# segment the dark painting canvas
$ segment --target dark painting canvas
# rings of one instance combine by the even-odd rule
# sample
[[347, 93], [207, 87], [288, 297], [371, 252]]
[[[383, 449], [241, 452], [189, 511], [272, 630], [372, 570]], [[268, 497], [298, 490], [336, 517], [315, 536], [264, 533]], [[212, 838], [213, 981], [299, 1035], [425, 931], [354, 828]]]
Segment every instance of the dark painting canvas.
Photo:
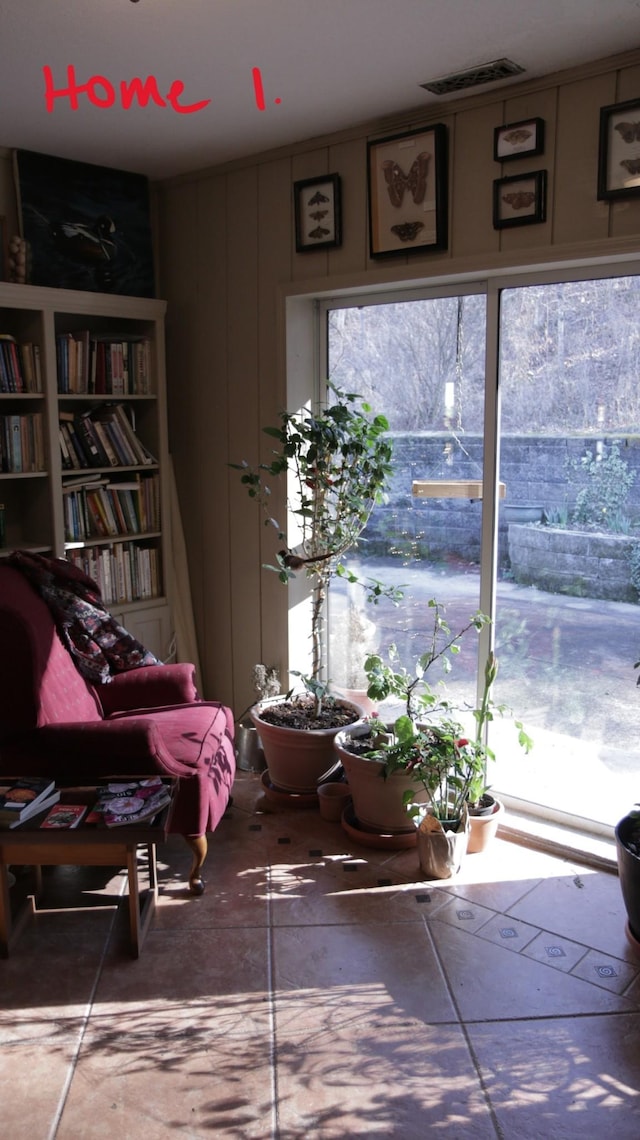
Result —
[[154, 276], [147, 178], [143, 176], [18, 149], [15, 154], [23, 237], [29, 244], [30, 268], [28, 281], [35, 285], [149, 297], [154, 297]]

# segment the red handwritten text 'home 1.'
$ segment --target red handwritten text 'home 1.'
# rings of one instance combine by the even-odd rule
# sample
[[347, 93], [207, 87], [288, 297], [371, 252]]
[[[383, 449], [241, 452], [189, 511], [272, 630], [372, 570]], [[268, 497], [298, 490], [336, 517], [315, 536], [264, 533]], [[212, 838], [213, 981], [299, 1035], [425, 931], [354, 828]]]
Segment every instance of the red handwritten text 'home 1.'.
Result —
[[[51, 67], [43, 66], [45, 85], [45, 104], [48, 112], [53, 113], [56, 100], [68, 99], [71, 110], [79, 109], [79, 97], [84, 94], [90, 103], [99, 108], [106, 109], [115, 105], [118, 98], [114, 84], [105, 76], [93, 75], [84, 83], [78, 83], [74, 65], [67, 65], [67, 86], [56, 88]], [[128, 111], [136, 100], [140, 107], [146, 107], [150, 102], [161, 107], [171, 106], [174, 111], [181, 114], [191, 114], [202, 110], [211, 103], [210, 99], [184, 105], [179, 102], [184, 92], [184, 83], [180, 80], [174, 80], [165, 96], [161, 94], [155, 77], [151, 75], [144, 79], [137, 77], [119, 82], [119, 96], [122, 108]], [[256, 108], [262, 112], [266, 109], [264, 90], [260, 68], [252, 68], [252, 78]], [[274, 98], [274, 104], [281, 104], [281, 98]]]

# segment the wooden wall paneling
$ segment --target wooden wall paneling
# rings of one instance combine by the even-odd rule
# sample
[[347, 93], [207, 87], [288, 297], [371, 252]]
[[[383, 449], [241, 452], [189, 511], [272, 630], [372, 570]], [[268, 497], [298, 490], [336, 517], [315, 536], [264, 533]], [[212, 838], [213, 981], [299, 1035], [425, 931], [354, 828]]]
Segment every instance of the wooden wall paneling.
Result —
[[197, 330], [196, 334], [197, 386], [193, 432], [198, 466], [197, 491], [201, 556], [194, 560], [192, 575], [196, 578], [202, 598], [199, 640], [207, 697], [230, 703], [233, 695], [229, 663], [232, 659], [232, 632], [230, 606], [231, 577], [226, 536], [229, 530], [229, 493], [228, 442], [229, 396], [227, 385], [227, 315], [226, 177], [220, 176], [197, 182], [197, 210], [200, 239], [197, 251]]
[[615, 102], [615, 73], [607, 72], [582, 81], [573, 82], [559, 89], [558, 100], [555, 168], [554, 219], [554, 245], [607, 239], [609, 218], [609, 204], [597, 200], [598, 143], [600, 107]]
[[[640, 234], [640, 197], [611, 202], [610, 207], [611, 212], [610, 221], [610, 236], [617, 238]], [[640, 65], [621, 69], [619, 73], [615, 98], [615, 103], [624, 102], [634, 99], [640, 99]]]
[[505, 116], [504, 123], [518, 122], [535, 117], [541, 117], [545, 123], [545, 146], [543, 154], [515, 159], [500, 164], [494, 163], [495, 168], [502, 172], [495, 177], [502, 177], [542, 170], [547, 170], [546, 222], [499, 231], [501, 252], [509, 254], [516, 251], [550, 246], [553, 240], [554, 224], [555, 146], [555, 125], [557, 102], [557, 89], [551, 88], [520, 97], [516, 96], [505, 101], [504, 108]]
[[297, 181], [333, 173], [329, 166], [329, 152], [326, 147], [293, 156], [291, 166], [291, 187], [290, 191], [291, 211], [291, 233], [292, 265], [291, 280], [325, 277], [328, 272], [328, 251], [320, 249], [296, 253], [295, 248], [295, 225], [293, 201], [293, 184]]
[[[291, 272], [292, 224], [291, 161], [286, 158], [262, 165], [259, 172], [258, 215], [258, 289], [259, 301], [258, 324], [259, 348], [258, 396], [259, 416], [259, 459], [264, 462], [269, 462], [273, 442], [262, 430], [263, 426], [277, 425], [279, 413], [287, 406], [286, 377], [282, 354], [285, 333], [284, 305], [279, 286], [289, 280]], [[262, 625], [262, 662], [279, 668], [285, 686], [286, 640], [288, 592], [275, 573], [262, 569], [261, 573]], [[261, 518], [260, 536], [261, 544], [260, 564], [273, 565], [279, 545], [275, 528], [263, 525]], [[273, 489], [272, 513], [284, 526], [286, 509], [285, 484], [280, 491]], [[255, 696], [248, 683], [241, 703], [244, 708]]]
[[366, 169], [367, 155], [366, 140], [364, 137], [329, 147], [329, 168], [340, 175], [342, 194], [342, 246], [328, 252], [329, 273], [332, 277], [351, 272], [360, 272], [365, 269], [367, 261], [368, 237]]
[[[201, 628], [203, 616], [203, 584], [198, 575], [199, 558], [196, 552], [200, 550], [198, 457], [193, 442], [193, 428], [197, 396], [198, 378], [195, 348], [197, 319], [195, 258], [198, 245], [198, 222], [196, 204], [196, 183], [183, 183], [161, 187], [158, 196], [158, 228], [162, 250], [160, 270], [160, 287], [167, 304], [166, 329], [166, 360], [168, 431], [169, 450], [173, 456], [176, 487], [188, 556], [194, 618], [197, 631]], [[201, 657], [203, 648], [198, 634], [198, 649]]]
[[[227, 366], [229, 411], [228, 428], [228, 455], [231, 462], [255, 462], [259, 453], [260, 441], [258, 378], [259, 371], [258, 330], [258, 184], [257, 167], [241, 169], [227, 175]], [[254, 664], [262, 659], [261, 636], [261, 518], [240, 482], [239, 473], [229, 479], [229, 510], [228, 555], [230, 562], [231, 586], [229, 599], [234, 637], [234, 656], [229, 665], [232, 669], [234, 698], [233, 706], [238, 714], [243, 710], [236, 698], [237, 692], [245, 692]]]
[[498, 103], [460, 112], [455, 116], [455, 136], [450, 141], [450, 178], [451, 182], [450, 245], [452, 256], [470, 256], [485, 253], [495, 254], [499, 247], [499, 236], [492, 224], [492, 199], [494, 179], [500, 177], [501, 166], [493, 160], [493, 129], [502, 124], [502, 105]]

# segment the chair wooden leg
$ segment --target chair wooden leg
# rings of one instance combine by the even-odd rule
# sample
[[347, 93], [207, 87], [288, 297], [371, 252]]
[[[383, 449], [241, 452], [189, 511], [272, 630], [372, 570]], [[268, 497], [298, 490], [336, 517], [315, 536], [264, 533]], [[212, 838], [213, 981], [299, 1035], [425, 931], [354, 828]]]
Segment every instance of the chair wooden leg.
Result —
[[202, 878], [201, 873], [207, 854], [208, 844], [206, 835], [196, 837], [185, 837], [187, 843], [191, 849], [194, 857], [192, 866], [189, 875], [189, 885], [191, 893], [198, 896], [203, 895], [205, 888], [205, 883]]

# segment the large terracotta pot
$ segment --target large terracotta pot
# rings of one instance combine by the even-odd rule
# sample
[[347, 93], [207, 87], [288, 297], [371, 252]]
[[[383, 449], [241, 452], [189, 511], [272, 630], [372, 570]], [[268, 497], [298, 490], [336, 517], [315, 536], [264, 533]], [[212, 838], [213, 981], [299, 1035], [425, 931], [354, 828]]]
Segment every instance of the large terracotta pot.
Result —
[[[261, 719], [259, 710], [281, 701], [283, 697], [274, 697], [259, 703], [250, 710], [251, 719], [259, 734], [271, 783], [279, 790], [300, 794], [316, 794], [318, 783], [322, 780], [328, 778], [339, 765], [339, 759], [332, 746], [339, 728], [308, 731], [273, 725]], [[345, 701], [357, 715], [361, 715], [357, 705]]]
[[497, 834], [498, 827], [502, 821], [505, 813], [504, 805], [499, 800], [495, 798], [493, 810], [490, 814], [480, 815], [469, 814], [470, 829], [467, 853], [480, 853], [486, 850]]
[[334, 747], [343, 765], [351, 791], [355, 817], [361, 825], [381, 834], [408, 833], [415, 831], [415, 827], [403, 804], [403, 796], [406, 790], [416, 791], [417, 786], [408, 773], [398, 770], [385, 779], [383, 775], [383, 764], [379, 761], [368, 759], [350, 752], [347, 746], [349, 737], [365, 735], [369, 730], [369, 725], [361, 723], [349, 727], [336, 735]]
[[640, 857], [632, 852], [626, 845], [632, 834], [637, 827], [638, 820], [628, 814], [617, 824], [615, 831], [616, 849], [620, 886], [628, 918], [629, 928], [634, 940], [640, 940]]

